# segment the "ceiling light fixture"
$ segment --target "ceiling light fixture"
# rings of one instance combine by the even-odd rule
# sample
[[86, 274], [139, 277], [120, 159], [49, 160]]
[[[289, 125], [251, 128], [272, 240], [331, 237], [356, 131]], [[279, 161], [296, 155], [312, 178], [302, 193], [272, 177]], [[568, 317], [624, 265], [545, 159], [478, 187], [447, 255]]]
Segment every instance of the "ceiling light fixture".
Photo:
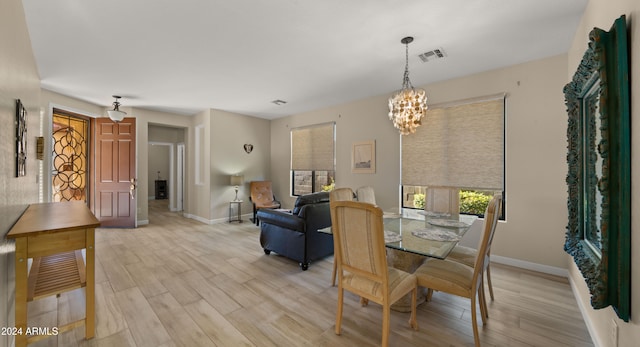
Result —
[[408, 58], [408, 44], [413, 41], [413, 37], [405, 37], [400, 42], [406, 46], [406, 62], [402, 86], [402, 89], [392, 96], [389, 100], [389, 119], [392, 120], [394, 127], [398, 129], [402, 135], [406, 135], [414, 133], [417, 127], [421, 125], [421, 121], [425, 114], [428, 107], [426, 104], [427, 98], [425, 90], [413, 87], [409, 79]]
[[112, 96], [116, 99], [114, 103], [113, 102], [114, 109], [112, 110], [108, 110], [107, 112], [110, 119], [115, 122], [119, 122], [123, 120], [126, 115], [127, 115], [125, 111], [120, 111], [119, 108], [120, 104], [118, 100], [122, 97], [115, 95]]

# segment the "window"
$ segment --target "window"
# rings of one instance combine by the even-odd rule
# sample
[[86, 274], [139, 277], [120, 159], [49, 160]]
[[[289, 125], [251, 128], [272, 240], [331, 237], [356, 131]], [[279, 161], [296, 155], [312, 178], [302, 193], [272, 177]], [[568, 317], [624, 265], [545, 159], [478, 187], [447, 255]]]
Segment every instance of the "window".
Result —
[[460, 213], [483, 214], [484, 210], [479, 204], [495, 193], [502, 192], [504, 198], [504, 156], [504, 141], [505, 103], [504, 94], [496, 95], [431, 106], [423, 123], [414, 134], [402, 137], [402, 203], [404, 208], [424, 208], [424, 200], [428, 187], [451, 187], [460, 191]]
[[291, 130], [291, 189], [292, 195], [297, 196], [330, 189], [328, 188], [333, 185], [335, 177], [335, 123], [331, 122], [307, 127], [297, 128]]

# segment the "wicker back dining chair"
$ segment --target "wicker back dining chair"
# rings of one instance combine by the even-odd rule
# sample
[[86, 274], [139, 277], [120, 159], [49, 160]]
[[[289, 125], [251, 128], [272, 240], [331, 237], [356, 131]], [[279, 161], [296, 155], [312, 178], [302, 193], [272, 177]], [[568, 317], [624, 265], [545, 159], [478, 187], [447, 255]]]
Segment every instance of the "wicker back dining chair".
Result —
[[371, 204], [376, 205], [375, 192], [372, 186], [363, 186], [363, 187], [359, 187], [356, 191], [357, 201], [366, 202]]
[[[330, 192], [330, 201], [352, 201], [355, 196], [353, 190], [350, 188], [336, 188]], [[337, 266], [337, 252], [335, 251], [337, 248], [336, 241], [334, 235], [334, 260], [332, 274], [332, 286], [336, 286]]]
[[486, 298], [482, 289], [483, 283], [483, 273], [489, 257], [489, 246], [494, 236], [501, 204], [501, 196], [497, 195], [492, 198], [485, 212], [485, 221], [478, 251], [473, 268], [451, 260], [429, 259], [414, 272], [417, 278], [418, 286], [428, 288], [430, 292], [439, 291], [463, 297], [469, 298], [471, 302], [471, 314], [475, 346], [480, 346], [477, 321], [476, 304], [479, 303], [483, 325], [486, 324], [487, 314]]
[[411, 316], [409, 321], [410, 325], [414, 330], [418, 330], [418, 324], [416, 318], [416, 306], [417, 296], [416, 277], [412, 274], [387, 266], [382, 210], [372, 204], [354, 201], [331, 201], [332, 231], [337, 246], [336, 250], [338, 262], [338, 297], [335, 333], [340, 336], [343, 310], [344, 290], [350, 291], [364, 299], [373, 301], [381, 305], [383, 310], [382, 329], [382, 346], [388, 346], [390, 330], [390, 305], [411, 292]]

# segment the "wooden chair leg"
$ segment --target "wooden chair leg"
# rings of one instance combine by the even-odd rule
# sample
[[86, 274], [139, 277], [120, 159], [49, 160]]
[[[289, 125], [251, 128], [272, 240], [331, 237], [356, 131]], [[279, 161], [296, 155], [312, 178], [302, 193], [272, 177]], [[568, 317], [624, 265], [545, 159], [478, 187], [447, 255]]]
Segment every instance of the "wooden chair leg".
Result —
[[426, 300], [427, 302], [431, 301], [433, 294], [433, 289], [429, 288], [428, 288], [426, 296]]
[[417, 287], [412, 290], [411, 307], [411, 316], [409, 322], [410, 326], [415, 330], [418, 332], [419, 328], [417, 320], [417, 312], [416, 314], [417, 308]]
[[360, 298], [360, 303], [362, 307], [364, 307], [368, 305], [369, 300], [363, 297]]
[[383, 306], [383, 316], [382, 337], [382, 347], [388, 347], [390, 328], [390, 304], [386, 302]]
[[494, 301], [494, 294], [491, 279], [490, 269], [490, 265], [488, 265], [486, 269], [487, 277], [487, 284], [488, 284], [491, 301]]
[[480, 347], [479, 333], [478, 330], [477, 319], [476, 314], [477, 316], [476, 307], [476, 295], [473, 295], [471, 299], [471, 309], [472, 321], [474, 337], [475, 347]]
[[477, 294], [479, 298], [479, 303], [481, 316], [483, 324], [484, 325], [486, 325], [486, 321], [488, 318], [487, 308], [486, 301], [486, 297], [485, 292], [483, 286], [481, 290], [480, 287]]
[[335, 331], [336, 335], [340, 335], [341, 333], [341, 325], [343, 310], [343, 290], [341, 286], [338, 287], [340, 287], [338, 291], [338, 300], [337, 307], [336, 320]]
[[333, 268], [332, 273], [332, 286], [334, 286], [336, 285], [337, 267], [337, 261], [334, 256]]

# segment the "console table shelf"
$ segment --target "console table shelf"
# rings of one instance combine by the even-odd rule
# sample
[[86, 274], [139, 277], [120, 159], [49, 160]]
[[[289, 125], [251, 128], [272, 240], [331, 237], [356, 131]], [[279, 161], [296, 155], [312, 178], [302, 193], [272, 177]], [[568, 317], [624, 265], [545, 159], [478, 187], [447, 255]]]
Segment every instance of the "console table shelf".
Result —
[[86, 286], [85, 264], [82, 255], [82, 251], [76, 249], [76, 251], [61, 253], [49, 256], [34, 258], [28, 280], [28, 290], [27, 301], [31, 301], [68, 291], [74, 290]]

